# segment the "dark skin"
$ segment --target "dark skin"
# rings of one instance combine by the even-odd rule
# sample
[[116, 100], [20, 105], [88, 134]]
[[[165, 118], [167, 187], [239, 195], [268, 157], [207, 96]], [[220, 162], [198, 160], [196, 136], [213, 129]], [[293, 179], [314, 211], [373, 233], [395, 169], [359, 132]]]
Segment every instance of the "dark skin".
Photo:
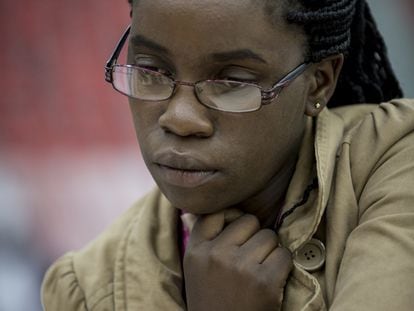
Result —
[[[192, 232], [184, 260], [184, 272], [188, 310], [270, 310], [280, 306], [284, 287], [292, 265], [290, 253], [278, 244], [278, 236], [269, 228], [273, 225], [293, 173], [304, 130], [306, 116], [317, 116], [333, 93], [343, 60], [342, 54], [313, 65], [282, 92], [275, 102], [255, 112], [243, 113], [229, 113], [212, 110], [199, 103], [191, 87], [180, 86], [171, 99], [154, 103], [130, 99], [130, 104], [142, 153], [147, 166], [161, 190], [174, 206], [200, 216]], [[207, 79], [232, 79], [253, 81], [267, 88], [303, 61], [306, 39], [300, 30], [284, 22], [281, 8], [277, 19], [272, 21], [257, 1], [246, 0], [240, 1], [222, 0], [192, 1], [140, 0], [133, 8], [131, 35], [128, 62], [149, 67], [171, 75], [176, 79], [191, 82]], [[320, 102], [323, 107], [316, 109], [315, 102]]]

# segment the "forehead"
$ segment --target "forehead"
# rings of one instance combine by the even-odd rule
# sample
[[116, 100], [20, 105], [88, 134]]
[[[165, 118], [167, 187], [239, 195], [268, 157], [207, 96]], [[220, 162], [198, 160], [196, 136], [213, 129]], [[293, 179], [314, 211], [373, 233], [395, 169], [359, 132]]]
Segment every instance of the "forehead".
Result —
[[283, 53], [287, 51], [291, 52], [292, 47], [302, 45], [302, 36], [298, 30], [284, 21], [282, 9], [275, 7], [276, 12], [266, 12], [266, 7], [261, 0], [140, 0], [134, 6], [131, 33], [148, 37], [172, 51], [189, 52], [198, 52], [202, 51], [206, 53], [233, 48], [245, 48], [254, 49], [266, 53]]
[[[142, 9], [154, 8], [159, 9], [166, 14], [193, 15], [193, 13], [203, 13], [206, 15], [213, 15], [216, 17], [220, 17], [243, 14], [245, 12], [254, 13], [254, 12], [269, 6], [265, 5], [270, 0], [137, 0], [133, 2], [135, 11], [139, 5], [138, 11]], [[278, 3], [278, 0], [274, 0], [273, 3]]]

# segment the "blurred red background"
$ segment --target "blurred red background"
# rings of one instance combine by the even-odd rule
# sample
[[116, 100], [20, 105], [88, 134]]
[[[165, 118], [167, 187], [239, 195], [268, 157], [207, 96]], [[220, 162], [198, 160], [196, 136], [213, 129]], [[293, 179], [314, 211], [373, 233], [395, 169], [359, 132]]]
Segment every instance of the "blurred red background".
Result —
[[[126, 2], [73, 0], [69, 2], [48, 0], [40, 2], [22, 2], [2, 1], [0, 6], [2, 36], [7, 48], [0, 50], [2, 97], [0, 111], [0, 128], [2, 172], [15, 181], [20, 196], [26, 197], [27, 210], [32, 224], [30, 237], [41, 243], [40, 248], [53, 258], [69, 248], [79, 247], [98, 233], [114, 215], [127, 208], [134, 198], [150, 187], [151, 181], [142, 164], [126, 99], [115, 92], [103, 79], [103, 68], [106, 61], [124, 29], [129, 24], [129, 7]], [[114, 197], [121, 203], [111, 207], [106, 201], [115, 202]], [[129, 175], [128, 181], [123, 180], [124, 175]], [[125, 200], [126, 191], [131, 191]], [[133, 181], [134, 172], [138, 179]], [[139, 187], [144, 182], [144, 189]], [[129, 170], [135, 167], [136, 172]]]
[[[0, 0], [0, 32], [3, 44], [0, 52], [1, 84], [0, 116], [0, 310], [41, 310], [39, 300], [39, 286], [45, 268], [65, 251], [81, 247], [96, 236], [136, 199], [154, 185], [141, 159], [126, 99], [114, 91], [104, 80], [104, 65], [129, 21], [129, 7], [126, 0], [118, 1], [71, 0], [15, 1]], [[390, 46], [390, 53], [407, 95], [414, 96], [412, 55], [414, 54], [412, 13], [414, 6], [411, 0], [390, 1], [386, 0], [372, 0], [373, 9]]]
[[91, 240], [153, 185], [141, 159], [126, 98], [116, 93], [104, 80], [104, 65], [129, 21], [129, 7], [126, 1], [91, 1], [79, 0], [63, 1], [46, 0], [42, 1], [0, 1], [0, 27], [2, 46], [0, 52], [1, 84], [0, 127], [0, 248], [0, 292], [6, 287], [9, 294], [0, 295], [0, 310], [40, 310], [39, 287], [44, 270], [52, 261], [68, 250], [81, 247]]
[[113, 1], [94, 1], [74, 0], [68, 1], [2, 1], [0, 10], [3, 44], [1, 62], [2, 101], [6, 100], [0, 109], [0, 122], [3, 144], [19, 145], [36, 150], [64, 145], [83, 149], [95, 145], [129, 145], [134, 138], [125, 100], [116, 94], [103, 81], [103, 69], [104, 63], [122, 32], [129, 22], [129, 9], [125, 1], [124, 5]]

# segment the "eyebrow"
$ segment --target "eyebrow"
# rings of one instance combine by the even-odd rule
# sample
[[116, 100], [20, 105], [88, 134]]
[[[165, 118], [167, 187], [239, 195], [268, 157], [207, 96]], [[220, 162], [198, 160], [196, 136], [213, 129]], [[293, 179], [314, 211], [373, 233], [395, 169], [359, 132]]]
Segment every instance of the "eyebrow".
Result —
[[[218, 62], [224, 62], [237, 60], [241, 60], [252, 59], [258, 61], [262, 63], [267, 64], [267, 62], [258, 54], [249, 49], [241, 49], [237, 50], [224, 52], [213, 53], [212, 56], [213, 59]], [[141, 35], [136, 35], [131, 37], [130, 41], [133, 46], [138, 47], [145, 47], [158, 52], [166, 54], [170, 54], [168, 49], [154, 41], [145, 37]]]
[[166, 48], [152, 40], [145, 37], [141, 35], [136, 35], [131, 37], [130, 41], [133, 46], [138, 47], [145, 47], [158, 52], [166, 54], [169, 54], [169, 52]]
[[267, 62], [259, 55], [248, 49], [239, 49], [241, 50], [237, 50], [225, 52], [215, 53], [212, 55], [214, 60], [215, 60], [219, 62], [223, 62], [235, 60], [239, 60], [252, 59], [258, 61], [262, 63], [267, 64]]

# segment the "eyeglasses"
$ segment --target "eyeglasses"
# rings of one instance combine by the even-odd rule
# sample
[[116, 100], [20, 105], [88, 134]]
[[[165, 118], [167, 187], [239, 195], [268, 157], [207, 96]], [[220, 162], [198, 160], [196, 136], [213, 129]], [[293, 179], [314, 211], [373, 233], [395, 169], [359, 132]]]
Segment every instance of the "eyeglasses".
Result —
[[270, 89], [265, 89], [257, 84], [230, 80], [205, 80], [192, 83], [193, 82], [177, 81], [162, 73], [138, 66], [134, 65], [118, 65], [117, 61], [121, 51], [130, 32], [130, 25], [124, 33], [117, 45], [112, 55], [106, 64], [105, 69], [105, 80], [113, 85], [115, 90], [131, 98], [147, 101], [162, 101], [170, 99], [174, 94], [178, 86], [188, 86], [193, 87], [196, 96], [200, 103], [212, 109], [228, 112], [252, 112], [260, 109], [262, 105], [267, 105], [277, 98], [281, 91], [292, 82], [308, 68], [309, 63], [302, 63], [277, 82]]

